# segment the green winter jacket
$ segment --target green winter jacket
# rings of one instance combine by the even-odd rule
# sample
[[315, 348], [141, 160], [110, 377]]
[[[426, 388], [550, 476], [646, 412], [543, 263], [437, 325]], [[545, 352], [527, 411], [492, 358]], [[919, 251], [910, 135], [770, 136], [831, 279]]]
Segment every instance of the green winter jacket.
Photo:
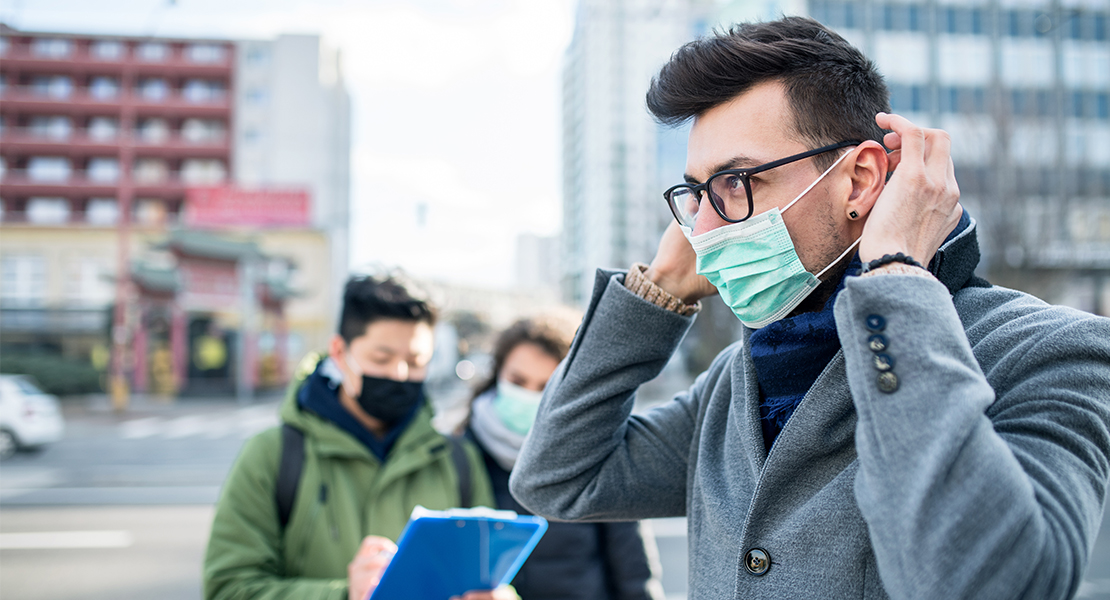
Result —
[[[394, 445], [383, 464], [363, 444], [325, 419], [300, 410], [296, 401], [297, 391], [323, 357], [314, 354], [301, 363], [279, 411], [282, 420], [305, 432], [304, 467], [289, 522], [283, 534], [279, 522], [274, 493], [283, 440], [280, 427], [264, 431], [246, 442], [225, 483], [216, 510], [204, 564], [204, 596], [208, 599], [347, 599], [347, 568], [365, 535], [380, 535], [396, 541], [416, 504], [440, 510], [460, 505], [458, 480], [451, 454], [450, 442], [432, 428], [432, 409], [425, 405]], [[493, 506], [492, 490], [478, 450], [466, 444], [470, 464], [472, 505]]]

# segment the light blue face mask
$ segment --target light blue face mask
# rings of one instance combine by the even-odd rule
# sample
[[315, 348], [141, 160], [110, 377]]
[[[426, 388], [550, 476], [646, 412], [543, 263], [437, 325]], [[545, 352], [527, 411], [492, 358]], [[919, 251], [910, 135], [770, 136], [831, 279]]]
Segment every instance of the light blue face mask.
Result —
[[848, 153], [844, 153], [811, 184], [781, 210], [776, 207], [742, 222], [721, 227], [693, 237], [691, 228], [682, 227], [696, 254], [696, 270], [717, 288], [722, 298], [744, 325], [753, 329], [761, 328], [784, 317], [796, 308], [820, 283], [820, 277], [856, 247], [858, 238], [836, 259], [816, 275], [809, 273], [800, 261], [781, 215], [820, 182]]
[[537, 413], [542, 396], [542, 392], [532, 391], [499, 378], [497, 385], [497, 394], [492, 403], [495, 412], [503, 423], [512, 431], [521, 435], [526, 435], [530, 429]]

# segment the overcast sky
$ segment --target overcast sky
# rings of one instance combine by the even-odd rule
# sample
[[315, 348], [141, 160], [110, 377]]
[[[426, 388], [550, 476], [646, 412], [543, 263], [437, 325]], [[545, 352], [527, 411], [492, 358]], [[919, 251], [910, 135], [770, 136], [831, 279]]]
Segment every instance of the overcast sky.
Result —
[[133, 35], [200, 36], [223, 38], [268, 38], [283, 33], [318, 33], [329, 46], [341, 48], [344, 75], [352, 100], [352, 267], [375, 260], [399, 265], [421, 277], [504, 289], [512, 283], [512, 246], [518, 233], [554, 234], [559, 229], [560, 141], [559, 125], [560, 65], [573, 28], [574, 0], [175, 0], [2, 0], [0, 19], [19, 29]]

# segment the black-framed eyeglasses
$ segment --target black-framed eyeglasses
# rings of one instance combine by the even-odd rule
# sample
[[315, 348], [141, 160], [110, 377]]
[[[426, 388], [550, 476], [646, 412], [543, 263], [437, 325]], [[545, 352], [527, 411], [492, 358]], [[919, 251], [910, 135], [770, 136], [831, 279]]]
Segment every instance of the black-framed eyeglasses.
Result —
[[753, 167], [723, 170], [710, 176], [705, 183], [696, 185], [685, 183], [674, 186], [665, 191], [663, 195], [676, 219], [682, 226], [693, 227], [697, 217], [703, 192], [707, 194], [714, 209], [723, 220], [730, 223], [740, 223], [750, 218], [754, 210], [754, 205], [750, 177], [758, 173], [813, 156], [849, 146], [858, 145], [862, 141], [842, 141]]

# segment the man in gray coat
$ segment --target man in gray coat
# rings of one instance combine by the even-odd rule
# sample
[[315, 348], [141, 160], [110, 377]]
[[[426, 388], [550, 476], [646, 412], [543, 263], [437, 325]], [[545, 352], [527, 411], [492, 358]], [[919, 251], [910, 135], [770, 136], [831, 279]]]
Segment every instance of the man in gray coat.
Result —
[[[569, 354], [552, 378], [511, 480], [511, 490], [524, 506], [553, 518], [596, 521], [688, 516], [690, 598], [1065, 598], [1076, 594], [1099, 526], [1110, 460], [1110, 319], [1044, 303], [1023, 293], [992, 286], [972, 274], [979, 259], [975, 222], [960, 206], [947, 135], [888, 113], [888, 91], [872, 63], [837, 35], [809, 19], [743, 25], [686, 45], [664, 66], [648, 92], [648, 108], [665, 124], [691, 120], [685, 181], [664, 194], [675, 218], [650, 266], [636, 264], [627, 272], [599, 271], [590, 306]], [[658, 374], [691, 324], [699, 299], [718, 292], [745, 325], [743, 338], [722, 352], [689, 389], [645, 414], [631, 415], [636, 388]]]

